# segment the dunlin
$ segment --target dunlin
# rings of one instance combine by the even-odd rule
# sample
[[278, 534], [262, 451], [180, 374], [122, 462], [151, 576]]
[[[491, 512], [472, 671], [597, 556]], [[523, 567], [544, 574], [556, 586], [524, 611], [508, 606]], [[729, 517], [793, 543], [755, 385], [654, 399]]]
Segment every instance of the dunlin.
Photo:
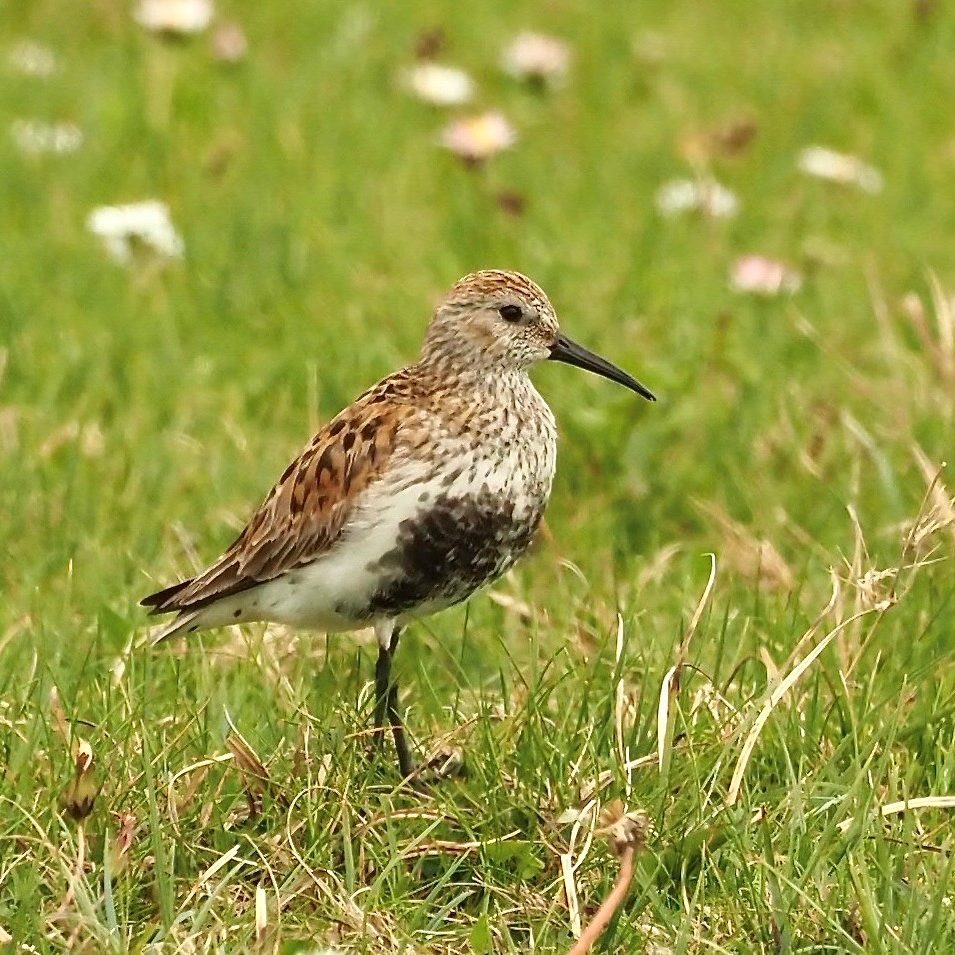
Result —
[[284, 473], [235, 542], [205, 571], [143, 599], [153, 614], [177, 614], [155, 639], [230, 624], [264, 620], [332, 633], [374, 626], [379, 646], [374, 719], [379, 741], [387, 718], [393, 733], [401, 774], [408, 777], [414, 769], [398, 709], [397, 686], [390, 672], [401, 626], [411, 620], [457, 604], [504, 573], [529, 547], [547, 503], [555, 470], [557, 433], [553, 415], [527, 375], [533, 365], [544, 360], [564, 362], [608, 378], [653, 401], [653, 394], [632, 377], [563, 335], [548, 297], [534, 282], [517, 272], [486, 270], [463, 277], [437, 306], [417, 362], [381, 380], [320, 430]]

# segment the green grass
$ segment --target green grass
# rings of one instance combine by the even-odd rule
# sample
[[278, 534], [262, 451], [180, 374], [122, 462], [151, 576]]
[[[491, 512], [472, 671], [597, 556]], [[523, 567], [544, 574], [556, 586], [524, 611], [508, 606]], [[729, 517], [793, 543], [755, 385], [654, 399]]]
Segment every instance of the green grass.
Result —
[[[559, 855], [572, 845], [566, 810], [585, 809], [574, 847], [576, 893], [585, 923], [612, 885], [617, 865], [600, 836], [587, 842], [598, 801], [621, 799], [653, 820], [627, 903], [601, 943], [600, 952], [950, 951], [955, 945], [952, 809], [916, 808], [878, 819], [886, 802], [955, 793], [955, 579], [952, 528], [911, 536], [955, 486], [944, 474], [929, 499], [918, 447], [933, 470], [955, 450], [953, 352], [940, 330], [951, 307], [931, 287], [952, 288], [954, 15], [941, 4], [830, 1], [457, 4], [221, 4], [246, 27], [251, 55], [234, 68], [212, 62], [206, 38], [165, 46], [134, 26], [126, 2], [5, 4], [0, 54], [27, 36], [55, 49], [60, 70], [44, 81], [3, 73], [2, 115], [77, 121], [87, 138], [74, 156], [25, 157], [0, 136], [0, 821], [0, 929], [36, 951], [239, 951], [337, 943], [352, 952], [566, 952], [573, 940]], [[569, 333], [631, 370], [664, 397], [655, 407], [571, 368], [545, 367], [535, 376], [561, 423], [561, 457], [546, 541], [489, 595], [409, 629], [397, 661], [407, 721], [421, 756], [437, 745], [463, 748], [469, 774], [420, 796], [400, 789], [392, 761], [366, 755], [374, 645], [367, 637], [216, 633], [158, 652], [131, 649], [147, 625], [137, 599], [218, 554], [309, 434], [365, 386], [415, 355], [432, 302], [459, 275], [478, 267], [518, 267], [547, 288]], [[450, 60], [475, 73], [483, 104], [501, 107], [521, 131], [519, 147], [474, 172], [435, 147], [444, 116], [402, 94], [396, 82], [422, 29], [444, 27]], [[168, 202], [188, 249], [181, 264], [125, 269], [109, 262], [83, 223], [93, 206], [156, 196]], [[652, 201], [661, 182], [692, 173], [687, 144], [744, 117], [759, 126], [753, 144], [735, 156], [704, 148], [701, 163], [741, 196], [742, 212], [730, 221], [660, 218]], [[504, 42], [530, 25], [572, 40], [576, 64], [566, 87], [544, 95], [518, 86], [495, 67]], [[807, 274], [796, 296], [754, 301], [727, 290], [727, 271], [735, 256], [754, 251], [789, 259]], [[805, 178], [794, 167], [798, 150], [817, 142], [859, 154], [885, 174], [878, 196]], [[825, 635], [861, 609], [870, 612], [839, 632], [766, 719], [732, 806], [727, 793], [745, 740], [776, 683]], [[99, 794], [81, 828], [61, 808], [74, 762], [67, 736], [90, 742]], [[624, 762], [657, 752], [660, 686], [681, 661], [662, 732], [665, 758], [626, 772]], [[679, 649], [710, 572], [709, 551], [717, 556], [716, 582], [684, 657]], [[505, 189], [527, 199], [523, 216], [507, 215], [495, 199]], [[910, 291], [922, 302], [927, 341], [901, 303]], [[267, 921], [255, 938], [256, 894]]]

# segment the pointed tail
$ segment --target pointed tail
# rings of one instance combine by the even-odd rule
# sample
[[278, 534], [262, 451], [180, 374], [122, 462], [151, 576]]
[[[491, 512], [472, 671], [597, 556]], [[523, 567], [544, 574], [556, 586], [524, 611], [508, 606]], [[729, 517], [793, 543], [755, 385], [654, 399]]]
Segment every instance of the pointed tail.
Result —
[[149, 636], [149, 644], [154, 646], [184, 631], [193, 632], [200, 629], [196, 621], [202, 612], [201, 608], [181, 613], [163, 626], [157, 627]]

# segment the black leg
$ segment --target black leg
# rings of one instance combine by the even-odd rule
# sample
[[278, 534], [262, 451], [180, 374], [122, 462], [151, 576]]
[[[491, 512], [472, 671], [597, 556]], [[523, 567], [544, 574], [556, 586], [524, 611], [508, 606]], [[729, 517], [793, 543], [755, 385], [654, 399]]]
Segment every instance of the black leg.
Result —
[[384, 737], [385, 723], [391, 689], [391, 684], [390, 680], [392, 651], [380, 646], [375, 673], [375, 694], [374, 725], [375, 731], [373, 738], [375, 746], [380, 748]]
[[397, 686], [392, 683], [388, 697], [388, 714], [392, 729], [400, 772], [403, 778], [409, 778], [414, 771], [414, 765], [397, 705]]
[[396, 682], [391, 679], [391, 662], [398, 643], [399, 632], [396, 628], [391, 638], [390, 645], [387, 649], [380, 645], [375, 676], [375, 689], [376, 697], [374, 714], [375, 738], [376, 746], [381, 746], [386, 716], [393, 734], [401, 777], [408, 778], [414, 771], [414, 766], [398, 707], [398, 691]]

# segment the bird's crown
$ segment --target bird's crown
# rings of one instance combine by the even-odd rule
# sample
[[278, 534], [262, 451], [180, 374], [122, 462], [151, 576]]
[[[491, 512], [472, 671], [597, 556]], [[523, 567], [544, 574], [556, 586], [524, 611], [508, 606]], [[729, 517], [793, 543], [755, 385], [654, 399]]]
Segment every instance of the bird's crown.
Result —
[[555, 311], [543, 290], [529, 278], [517, 272], [498, 270], [483, 270], [466, 275], [453, 286], [439, 303], [428, 331], [422, 356], [423, 361], [454, 365], [458, 370], [523, 369], [537, 361], [545, 360], [559, 332]]

